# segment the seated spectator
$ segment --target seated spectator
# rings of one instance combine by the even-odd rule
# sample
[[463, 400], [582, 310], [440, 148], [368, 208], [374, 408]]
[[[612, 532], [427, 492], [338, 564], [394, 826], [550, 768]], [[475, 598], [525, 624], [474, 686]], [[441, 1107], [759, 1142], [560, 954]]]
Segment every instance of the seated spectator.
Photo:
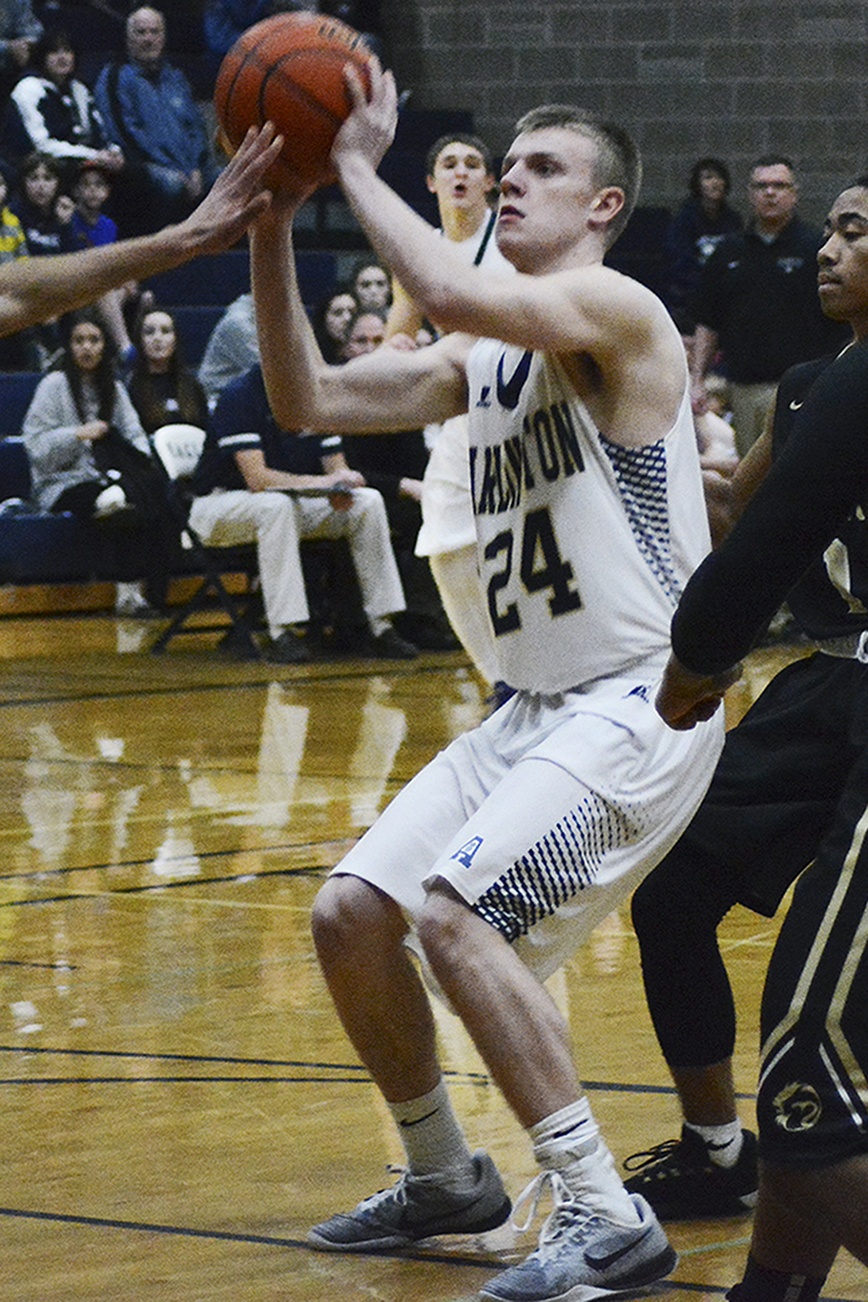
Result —
[[[0, 266], [28, 255], [26, 239], [19, 219], [7, 204], [8, 182], [5, 174], [0, 170]], [[33, 331], [23, 331], [0, 339], [0, 370], [19, 370], [38, 369], [38, 355]]]
[[70, 185], [83, 159], [96, 163], [110, 173], [120, 172], [124, 165], [124, 156], [119, 146], [112, 143], [90, 90], [74, 76], [76, 56], [69, 34], [60, 28], [46, 33], [33, 50], [33, 73], [21, 78], [13, 90], [3, 124], [3, 152], [6, 157], [19, 159], [35, 152], [52, 158], [61, 166], [64, 185]]
[[280, 663], [303, 663], [312, 656], [305, 633], [310, 616], [299, 549], [302, 538], [347, 538], [370, 631], [358, 652], [385, 658], [414, 658], [416, 649], [396, 634], [390, 617], [404, 608], [404, 596], [390, 540], [385, 508], [380, 494], [364, 485], [363, 476], [347, 467], [339, 438], [290, 434], [278, 428], [269, 408], [261, 371], [258, 364], [226, 387], [213, 413], [204, 452], [194, 479], [190, 523], [207, 545], [217, 547], [256, 542], [263, 598], [270, 639], [268, 658]]
[[[427, 558], [415, 555], [415, 546], [422, 520], [421, 509], [422, 479], [428, 457], [423, 431], [419, 429], [371, 436], [344, 436], [343, 441], [349, 463], [364, 474], [365, 483], [381, 493], [385, 502], [392, 540], [406, 599], [406, 610], [395, 617], [395, 624], [400, 633], [418, 647], [430, 650], [456, 650], [460, 647], [449, 626]], [[348, 362], [373, 351], [384, 342], [385, 314], [359, 310], [351, 320], [340, 360]]]
[[343, 351], [350, 324], [359, 307], [354, 295], [349, 288], [339, 286], [318, 303], [312, 314], [312, 323], [315, 335], [324, 359], [328, 364], [336, 364], [344, 360]]
[[688, 305], [698, 285], [703, 266], [725, 235], [740, 230], [743, 224], [740, 215], [726, 202], [731, 183], [728, 167], [720, 159], [708, 157], [697, 160], [691, 172], [688, 185], [690, 195], [673, 217], [667, 233], [665, 249], [667, 265], [667, 304], [683, 335], [692, 335], [695, 328]]
[[4, 0], [0, 13], [0, 103], [4, 102], [29, 62], [32, 48], [42, 35], [44, 26], [35, 15], [30, 0]]
[[168, 310], [151, 306], [141, 314], [134, 329], [136, 360], [127, 386], [129, 394], [146, 434], [150, 435], [163, 426], [180, 422], [206, 429], [209, 417], [207, 401], [203, 388], [193, 372], [184, 364], [174, 319]]
[[238, 377], [258, 363], [259, 353], [252, 293], [247, 293], [240, 296], [228, 306], [211, 333], [199, 368], [198, 377], [205, 391], [209, 405], [213, 409], [222, 391], [231, 380]]
[[379, 311], [387, 309], [391, 305], [392, 297], [391, 280], [388, 272], [373, 256], [369, 256], [356, 264], [351, 279], [350, 288], [356, 299], [360, 309]]
[[[118, 237], [116, 222], [103, 211], [111, 190], [109, 175], [97, 161], [85, 160], [81, 165], [72, 187], [72, 196], [76, 206], [71, 219], [72, 237], [76, 248], [83, 249], [114, 243]], [[139, 298], [139, 287], [136, 281], [130, 281], [120, 289], [110, 291], [99, 300], [99, 307], [116, 349], [122, 360], [128, 361], [132, 353], [132, 345], [127, 327], [125, 313]]]
[[[33, 257], [51, 255], [73, 251], [75, 247], [71, 225], [74, 203], [70, 196], [62, 191], [59, 165], [50, 156], [38, 154], [29, 154], [20, 167], [20, 188], [10, 201], [10, 208], [18, 218], [24, 232], [28, 254]], [[34, 352], [34, 369], [46, 369], [62, 345], [59, 320], [53, 317], [33, 328]]]
[[209, 56], [210, 72], [215, 76], [226, 53], [247, 29], [275, 12], [274, 0], [205, 0], [203, 11], [203, 29], [206, 48]]
[[152, 231], [187, 216], [214, 182], [217, 172], [204, 121], [184, 73], [164, 59], [166, 37], [164, 16], [151, 6], [139, 6], [129, 14], [126, 26], [127, 61], [109, 63], [101, 71], [94, 92], [110, 137], [122, 146], [130, 168], [130, 185], [125, 186], [125, 204], [119, 221], [123, 229]]
[[[73, 513], [103, 534], [106, 545], [114, 548], [114, 559], [125, 581], [118, 584], [116, 614], [146, 617], [164, 605], [169, 572], [178, 547], [177, 529], [168, 513], [161, 475], [151, 460], [148, 442], [125, 388], [115, 379], [113, 350], [99, 313], [86, 308], [72, 315], [68, 344], [58, 368], [42, 378], [34, 394], [21, 431], [30, 461], [35, 501], [41, 510]], [[146, 596], [138, 581], [145, 578]]]

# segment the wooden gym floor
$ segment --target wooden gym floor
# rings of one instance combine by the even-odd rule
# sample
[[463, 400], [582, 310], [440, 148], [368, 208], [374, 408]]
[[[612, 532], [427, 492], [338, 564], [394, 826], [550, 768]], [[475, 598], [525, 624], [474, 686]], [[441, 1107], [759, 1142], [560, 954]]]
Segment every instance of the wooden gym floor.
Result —
[[[422, 1302], [467, 1302], [486, 1278], [533, 1243], [503, 1230], [482, 1240], [443, 1241], [403, 1256], [343, 1257], [311, 1253], [304, 1242], [308, 1225], [393, 1180], [384, 1168], [402, 1157], [386, 1113], [338, 1027], [312, 954], [307, 916], [322, 876], [401, 784], [445, 741], [481, 717], [481, 692], [460, 655], [427, 656], [408, 666], [355, 662], [287, 669], [223, 661], [206, 640], [175, 644], [163, 658], [145, 654], [152, 627], [90, 616], [0, 620], [2, 812], [0, 878], [0, 1098], [4, 1120], [0, 1178], [1, 1302]], [[579, 1069], [617, 1159], [677, 1134], [677, 1107], [645, 1010], [628, 910], [609, 919], [551, 987], [572, 1026]], [[491, 1150], [514, 1196], [535, 1172], [527, 1145], [459, 1025], [440, 1012], [445, 1067], [472, 1143]], [[740, 1275], [751, 1225], [748, 1218], [671, 1227], [681, 1258], [673, 1279], [653, 1294], [658, 1299], [719, 1298]], [[741, 911], [725, 924], [725, 944], [741, 1015], [736, 1068], [743, 1120], [752, 1122], [758, 995], [777, 925]], [[827, 1298], [868, 1302], [866, 1272], [842, 1258], [825, 1290]], [[731, 712], [741, 709], [786, 652], [756, 654]]]

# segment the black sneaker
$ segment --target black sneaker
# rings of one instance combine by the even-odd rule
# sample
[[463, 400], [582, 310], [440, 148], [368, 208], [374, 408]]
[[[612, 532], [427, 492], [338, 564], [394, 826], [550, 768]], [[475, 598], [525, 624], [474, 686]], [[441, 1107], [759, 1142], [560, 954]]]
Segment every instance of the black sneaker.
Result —
[[267, 647], [266, 654], [267, 660], [273, 663], [286, 664], [302, 664], [310, 662], [312, 657], [306, 638], [298, 635], [289, 629], [285, 629], [276, 639], [271, 639]]
[[376, 658], [409, 660], [418, 657], [418, 647], [402, 638], [393, 627], [389, 627], [377, 636], [370, 637], [362, 653], [370, 655]]
[[629, 1192], [643, 1195], [661, 1220], [687, 1220], [696, 1218], [743, 1215], [755, 1206], [758, 1184], [757, 1139], [751, 1131], [742, 1130], [742, 1149], [734, 1167], [724, 1168], [711, 1161], [706, 1144], [697, 1132], [683, 1125], [680, 1140], [667, 1141], [650, 1150], [633, 1154], [624, 1161], [625, 1170], [638, 1172], [624, 1182]]

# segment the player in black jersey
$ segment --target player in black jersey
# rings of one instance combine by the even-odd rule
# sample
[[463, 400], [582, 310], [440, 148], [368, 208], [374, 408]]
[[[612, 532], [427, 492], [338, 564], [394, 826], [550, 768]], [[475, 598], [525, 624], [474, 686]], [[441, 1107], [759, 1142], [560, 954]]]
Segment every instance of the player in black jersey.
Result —
[[868, 530], [863, 505], [868, 497], [868, 175], [839, 194], [830, 213], [818, 258], [820, 299], [827, 315], [852, 325], [855, 342], [836, 358], [791, 370], [779, 388], [772, 437], [774, 464], [727, 542], [700, 567], [687, 587], [673, 623], [673, 653], [657, 704], [670, 726], [688, 729], [718, 708], [729, 675], [786, 595], [796, 619], [820, 649], [777, 675], [739, 726], [730, 733], [708, 796], [678, 846], [636, 893], [635, 913], [652, 1016], [692, 1126], [634, 1178], [647, 1199], [680, 1216], [735, 1209], [750, 1197], [745, 1152], [728, 1168], [715, 1167], [713, 1145], [742, 1140], [728, 1068], [735, 1034], [732, 998], [714, 935], [718, 922], [735, 901], [771, 915], [789, 883], [802, 872], [772, 958], [762, 1002], [762, 1068], [758, 1100], [761, 1172], [751, 1250], [744, 1279], [728, 1296], [738, 1302], [814, 1302], [841, 1245], [868, 1264], [868, 855], [863, 843], [868, 819]]

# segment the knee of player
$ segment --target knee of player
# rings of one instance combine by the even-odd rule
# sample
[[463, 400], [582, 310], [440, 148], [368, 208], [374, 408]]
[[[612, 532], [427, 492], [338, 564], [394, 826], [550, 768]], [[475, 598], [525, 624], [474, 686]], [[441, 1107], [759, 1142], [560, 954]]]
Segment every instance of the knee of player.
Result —
[[467, 944], [467, 926], [472, 915], [467, 905], [449, 889], [435, 885], [429, 892], [417, 921], [418, 936], [427, 959], [435, 973], [439, 976], [453, 966], [457, 958], [465, 953]]
[[396, 905], [359, 878], [348, 875], [337, 875], [329, 878], [320, 890], [314, 902], [311, 925], [317, 951], [321, 958], [331, 955], [347, 956], [358, 949], [385, 943], [387, 936], [394, 931], [399, 941], [407, 928]]

